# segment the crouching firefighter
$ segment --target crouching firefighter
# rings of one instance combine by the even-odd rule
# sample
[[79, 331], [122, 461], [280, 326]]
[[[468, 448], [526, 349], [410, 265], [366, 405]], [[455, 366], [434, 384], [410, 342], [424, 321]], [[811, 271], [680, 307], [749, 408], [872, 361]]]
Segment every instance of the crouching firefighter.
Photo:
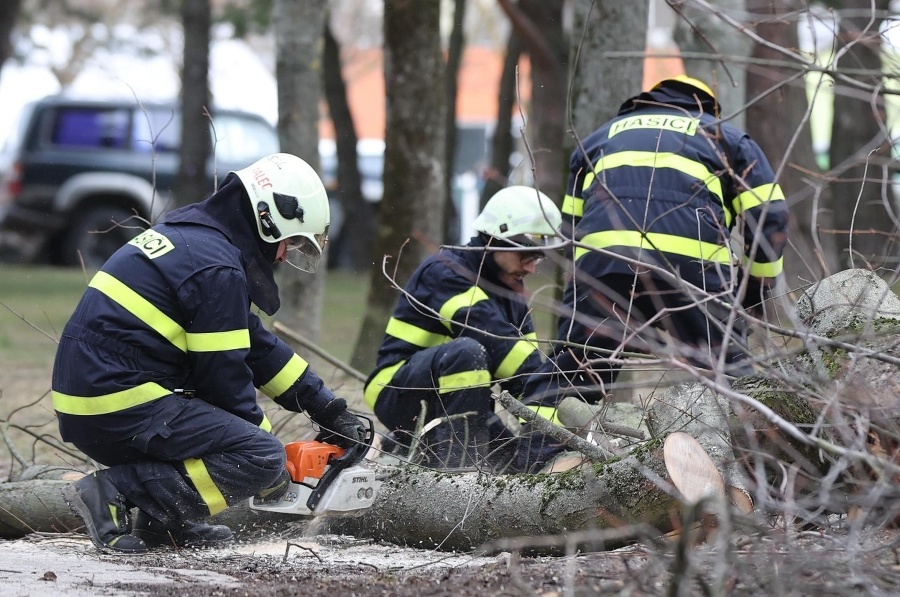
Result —
[[272, 427], [256, 399], [258, 389], [289, 411], [304, 411], [329, 434], [331, 442], [346, 447], [363, 438], [364, 426], [291, 348], [264, 328], [251, 303], [267, 314], [274, 315], [280, 304], [272, 267], [278, 261], [312, 273], [326, 242], [330, 215], [325, 189], [313, 169], [298, 157], [282, 153], [269, 155], [244, 169], [229, 173], [219, 190], [204, 201], [171, 212], [163, 223], [143, 232], [117, 251], [94, 277], [62, 334], [53, 371], [52, 393], [62, 438], [105, 467], [66, 487], [65, 500], [82, 519], [96, 547], [137, 554], [157, 545], [197, 546], [221, 544], [233, 538], [229, 527], [208, 524], [205, 519], [251, 496], [276, 493], [288, 484], [283, 444], [270, 433]]
[[502, 189], [492, 197], [472, 224], [477, 234], [462, 248], [445, 248], [420, 263], [399, 298], [378, 351], [376, 365], [365, 385], [365, 399], [380, 421], [390, 430], [388, 447], [408, 446], [417, 426], [428, 424], [422, 436], [423, 464], [437, 469], [485, 465], [494, 470], [520, 470], [529, 468], [526, 454], [494, 413], [493, 383], [517, 396], [526, 376], [542, 363], [531, 315], [524, 296], [524, 278], [535, 271], [536, 264], [545, 256], [546, 241], [557, 236], [561, 223], [560, 211], [547, 196], [530, 187], [516, 186]]

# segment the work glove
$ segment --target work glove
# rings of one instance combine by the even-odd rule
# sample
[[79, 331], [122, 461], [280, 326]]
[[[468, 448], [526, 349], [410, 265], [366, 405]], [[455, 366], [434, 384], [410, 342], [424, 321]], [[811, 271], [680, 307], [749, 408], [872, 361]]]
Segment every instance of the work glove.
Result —
[[761, 318], [764, 314], [762, 303], [768, 298], [769, 289], [759, 278], [749, 277], [747, 281], [746, 291], [742, 301], [742, 306], [750, 315]]
[[348, 412], [346, 401], [341, 398], [335, 398], [327, 404], [320, 413], [310, 413], [313, 420], [321, 426], [322, 430], [316, 439], [334, 445], [347, 449], [364, 440], [366, 432], [366, 428], [358, 417]]

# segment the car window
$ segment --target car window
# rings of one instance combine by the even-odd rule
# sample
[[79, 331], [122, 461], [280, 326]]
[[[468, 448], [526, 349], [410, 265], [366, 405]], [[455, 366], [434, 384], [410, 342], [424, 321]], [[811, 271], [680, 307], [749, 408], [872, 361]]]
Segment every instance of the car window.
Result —
[[275, 130], [265, 122], [228, 114], [222, 114], [215, 117], [213, 123], [213, 149], [217, 159], [230, 163], [242, 163], [254, 161], [261, 156], [279, 151], [279, 143]]
[[181, 134], [181, 115], [172, 108], [158, 107], [153, 107], [135, 111], [133, 150], [150, 153], [152, 149], [159, 152], [175, 152], [179, 150]]
[[56, 110], [56, 117], [51, 130], [50, 141], [53, 145], [61, 147], [96, 148], [106, 148], [121, 149], [126, 147], [129, 141], [130, 123], [130, 111], [125, 109], [110, 109], [83, 107], [61, 107]]

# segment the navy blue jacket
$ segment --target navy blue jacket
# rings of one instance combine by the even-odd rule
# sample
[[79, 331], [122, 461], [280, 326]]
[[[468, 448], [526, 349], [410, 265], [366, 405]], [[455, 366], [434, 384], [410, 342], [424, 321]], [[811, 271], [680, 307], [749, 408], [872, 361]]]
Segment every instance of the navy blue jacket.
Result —
[[145, 428], [158, 400], [177, 391], [205, 401], [267, 430], [272, 429], [257, 401], [257, 387], [288, 410], [320, 409], [335, 396], [292, 349], [265, 328], [251, 308], [251, 296], [262, 309], [273, 312], [278, 308], [277, 291], [272, 273], [275, 247], [261, 243], [249, 215], [249, 202], [238, 178], [231, 174], [220, 191], [203, 202], [170, 213], [165, 222], [143, 232], [116, 252], [94, 277], [62, 333], [54, 367], [52, 388], [61, 434], [66, 441], [93, 443], [132, 437]]
[[[762, 150], [746, 133], [716, 118], [718, 107], [713, 99], [692, 94], [688, 85], [674, 85], [643, 93], [626, 101], [617, 116], [587, 137], [571, 156], [567, 195], [562, 209], [564, 220], [574, 224], [576, 239], [584, 244], [573, 251], [579, 270], [596, 278], [608, 274], [634, 274], [634, 265], [594, 250], [603, 250], [675, 271], [685, 280], [713, 293], [729, 286], [734, 268], [744, 266], [751, 276], [772, 278], [782, 272], [788, 213], [784, 195]], [[743, 220], [744, 255], [734, 256], [729, 247], [732, 229]]]
[[[492, 379], [514, 395], [518, 394], [526, 374], [536, 370], [542, 359], [537, 344], [533, 322], [524, 297], [499, 281], [497, 267], [492, 257], [481, 250], [470, 251], [446, 249], [424, 260], [413, 274], [398, 301], [377, 354], [376, 366], [366, 383], [365, 396], [367, 403], [373, 408], [380, 390], [389, 383], [393, 373], [416, 352], [461, 337], [477, 339], [487, 351]], [[480, 248], [483, 244], [476, 236], [466, 246]]]

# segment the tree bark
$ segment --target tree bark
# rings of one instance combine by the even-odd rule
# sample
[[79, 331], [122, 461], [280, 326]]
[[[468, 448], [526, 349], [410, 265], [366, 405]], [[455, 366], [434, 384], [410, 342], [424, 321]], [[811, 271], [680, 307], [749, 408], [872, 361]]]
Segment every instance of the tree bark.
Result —
[[0, 9], [0, 69], [12, 53], [11, 34], [16, 24], [22, 5], [22, 0], [6, 0]]
[[[848, 14], [842, 14], [840, 19], [838, 73], [853, 80], [857, 84], [852, 86], [839, 77], [835, 82], [834, 117], [830, 155], [833, 201], [836, 227], [840, 235], [841, 263], [853, 267], [875, 268], [881, 265], [895, 266], [896, 249], [895, 209], [891, 204], [891, 189], [888, 171], [877, 165], [891, 159], [884, 127], [884, 104], [881, 87], [881, 60], [879, 27], [888, 8], [889, 0], [845, 0], [841, 6]], [[856, 75], [841, 73], [850, 70], [864, 73]]]
[[336, 254], [330, 255], [331, 264], [362, 273], [373, 266], [373, 247], [377, 222], [376, 206], [364, 199], [361, 188], [362, 183], [357, 156], [358, 137], [348, 101], [346, 84], [343, 78], [341, 66], [340, 48], [329, 23], [324, 29], [323, 71], [323, 82], [325, 95], [334, 129], [337, 163], [337, 198], [344, 212], [344, 219], [340, 235], [339, 262], [334, 264]]
[[[327, 5], [326, 0], [313, 0], [302, 2], [287, 0], [276, 0], [274, 9], [276, 41], [276, 71], [279, 117], [278, 128], [281, 151], [296, 155], [309, 163], [316, 171], [320, 171], [318, 144], [319, 103], [321, 98], [323, 39]], [[290, 267], [279, 267], [278, 276], [283, 307], [280, 317], [306, 337], [315, 340], [319, 334], [326, 269], [326, 251], [315, 274], [301, 273]]]
[[209, 0], [182, 0], [182, 19], [184, 35], [181, 98], [181, 146], [179, 150], [180, 161], [175, 196], [176, 206], [182, 206], [204, 200], [214, 189], [207, 186], [206, 167], [213, 149], [210, 132], [209, 54], [211, 11]]
[[445, 66], [440, 44], [440, 0], [388, 0], [385, 4], [385, 72], [387, 100], [386, 140], [384, 182], [385, 193], [380, 206], [380, 219], [375, 248], [375, 262], [371, 272], [366, 311], [351, 361], [353, 367], [360, 370], [371, 370], [388, 320], [397, 298], [397, 293], [382, 273], [383, 259], [388, 258], [387, 271], [401, 287], [425, 257], [436, 249], [443, 236], [444, 225], [445, 105]]
[[[315, 522], [316, 532], [337, 532], [413, 546], [449, 550], [469, 550], [500, 539], [520, 539], [526, 549], [530, 538], [583, 532], [585, 536], [578, 544], [593, 549], [611, 549], [641, 537], [658, 535], [675, 529], [682, 504], [677, 495], [691, 496], [691, 502], [715, 493], [715, 489], [697, 492], [699, 488], [721, 485], [721, 479], [697, 442], [685, 434], [671, 434], [680, 437], [677, 450], [672, 449], [673, 442], [653, 441], [638, 447], [622, 458], [554, 474], [489, 476], [475, 472], [436, 471], [417, 467], [379, 467], [385, 482], [372, 507], [356, 517], [325, 517]], [[0, 537], [15, 538], [34, 532], [74, 532], [82, 528], [82, 521], [70, 512], [60, 490], [72, 480], [36, 479], [0, 484]], [[252, 510], [243, 502], [213, 517], [210, 522], [229, 525], [240, 539], [267, 533], [281, 535], [291, 523], [312, 522], [300, 517]], [[604, 538], [603, 531], [617, 529], [614, 539]], [[634, 529], [620, 531], [631, 524]], [[676, 471], [674, 482], [670, 471]]]

